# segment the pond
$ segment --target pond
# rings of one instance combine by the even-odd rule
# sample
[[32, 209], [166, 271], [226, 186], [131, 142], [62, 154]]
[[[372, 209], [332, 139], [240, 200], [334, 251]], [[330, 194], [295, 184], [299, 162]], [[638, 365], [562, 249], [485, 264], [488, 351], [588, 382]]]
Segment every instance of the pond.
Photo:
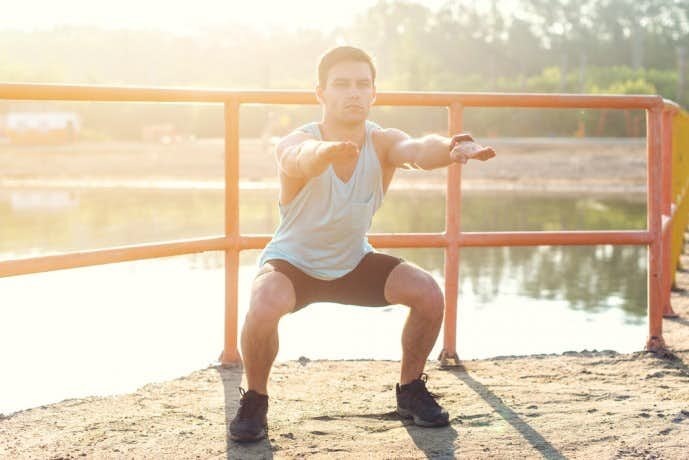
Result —
[[[218, 357], [223, 345], [224, 288], [224, 257], [218, 252], [67, 270], [0, 279], [0, 370], [0, 414], [72, 397], [133, 391], [145, 383], [175, 378], [210, 364]], [[457, 351], [462, 359], [588, 349], [641, 350], [646, 336], [647, 248], [634, 246], [557, 246], [553, 247], [467, 248], [461, 250]], [[0, 259], [23, 257], [128, 244], [219, 235], [223, 230], [223, 191], [212, 188], [33, 188], [0, 189]], [[506, 191], [464, 191], [461, 222], [465, 231], [584, 230], [645, 229], [646, 209], [644, 194], [538, 193]], [[305, 356], [311, 359], [401, 359], [400, 337], [407, 307], [365, 308], [318, 303], [281, 320], [279, 361]], [[392, 190], [373, 222], [373, 232], [415, 232], [442, 231], [444, 223], [444, 193], [433, 188], [413, 191]], [[278, 224], [275, 189], [242, 190], [241, 199], [241, 232], [246, 233], [271, 233]], [[443, 251], [438, 249], [388, 250], [429, 270], [443, 287]], [[241, 329], [258, 251], [246, 251], [241, 254], [239, 308]], [[430, 359], [437, 358], [442, 340], [438, 340]]]

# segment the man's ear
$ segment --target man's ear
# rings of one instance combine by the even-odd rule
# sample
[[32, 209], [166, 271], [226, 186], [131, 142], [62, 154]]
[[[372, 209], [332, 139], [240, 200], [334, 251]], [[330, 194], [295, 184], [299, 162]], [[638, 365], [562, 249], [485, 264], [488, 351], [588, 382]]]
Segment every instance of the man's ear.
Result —
[[323, 88], [319, 85], [317, 85], [316, 90], [316, 97], [319, 103], [323, 104], [324, 103], [323, 98]]
[[372, 87], [372, 96], [371, 105], [375, 104], [377, 92], [375, 84]]

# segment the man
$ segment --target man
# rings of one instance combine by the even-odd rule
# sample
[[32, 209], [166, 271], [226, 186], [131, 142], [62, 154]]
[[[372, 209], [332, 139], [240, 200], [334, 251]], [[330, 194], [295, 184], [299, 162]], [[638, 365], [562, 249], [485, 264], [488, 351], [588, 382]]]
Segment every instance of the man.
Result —
[[230, 437], [237, 441], [255, 441], [264, 438], [268, 408], [267, 383], [272, 364], [278, 351], [278, 323], [281, 317], [314, 302], [333, 302], [364, 306], [407, 305], [410, 310], [402, 335], [403, 350], [400, 381], [396, 386], [397, 413], [421, 426], [446, 426], [449, 422], [448, 414], [427, 390], [424, 366], [438, 335], [444, 312], [444, 299], [441, 290], [430, 274], [408, 262], [373, 250], [366, 238], [366, 233], [397, 168], [433, 169], [447, 166], [454, 162], [465, 163], [470, 159], [486, 160], [495, 155], [492, 149], [478, 145], [466, 134], [446, 138], [435, 134], [414, 140], [398, 129], [383, 129], [366, 120], [376, 95], [375, 83], [376, 71], [371, 59], [363, 50], [351, 47], [337, 47], [327, 52], [318, 64], [319, 82], [315, 93], [323, 109], [322, 122], [305, 125], [282, 139], [276, 150], [280, 183], [279, 204], [281, 215], [280, 226], [260, 257], [258, 274], [253, 282], [249, 307], [241, 337], [241, 344], [248, 391], [241, 390], [240, 407], [230, 427]]

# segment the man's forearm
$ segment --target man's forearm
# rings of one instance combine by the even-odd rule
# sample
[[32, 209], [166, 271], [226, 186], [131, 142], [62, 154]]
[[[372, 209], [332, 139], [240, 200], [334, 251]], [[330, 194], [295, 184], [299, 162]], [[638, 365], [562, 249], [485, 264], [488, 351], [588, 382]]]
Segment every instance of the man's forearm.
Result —
[[280, 167], [288, 176], [295, 177], [313, 177], [319, 175], [328, 167], [330, 160], [326, 154], [326, 147], [328, 142], [312, 140], [308, 140], [298, 145], [292, 146], [285, 151], [281, 158]]
[[445, 137], [433, 134], [417, 139], [418, 147], [416, 158], [415, 166], [424, 170], [430, 170], [445, 167], [452, 163], [450, 156], [450, 139]]

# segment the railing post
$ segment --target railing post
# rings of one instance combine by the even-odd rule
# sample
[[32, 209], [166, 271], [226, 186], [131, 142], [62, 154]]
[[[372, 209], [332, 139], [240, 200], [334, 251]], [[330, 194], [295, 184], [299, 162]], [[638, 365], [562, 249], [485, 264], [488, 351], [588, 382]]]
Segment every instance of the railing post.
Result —
[[225, 310], [224, 347], [220, 360], [222, 366], [242, 363], [237, 347], [238, 323], [238, 281], [239, 259], [239, 111], [240, 105], [237, 98], [231, 98], [224, 103], [225, 138], [225, 237], [229, 244], [225, 251]]
[[[449, 166], [447, 176], [446, 207], [445, 217], [446, 227], [445, 233], [447, 245], [445, 249], [444, 265], [445, 285], [445, 305], [443, 349], [439, 357], [442, 367], [448, 367], [459, 366], [459, 360], [456, 349], [457, 308], [459, 284], [459, 243], [461, 212], [461, 166], [456, 163]], [[448, 122], [450, 136], [459, 132], [462, 128], [463, 106], [458, 103], [454, 103], [449, 106]]]
[[662, 155], [662, 140], [661, 136], [662, 108], [655, 107], [647, 111], [647, 225], [652, 240], [649, 246], [648, 255], [648, 311], [649, 333], [646, 345], [646, 350], [655, 351], [665, 348], [665, 344], [662, 335], [662, 316], [663, 312], [662, 297], [662, 282], [661, 277], [663, 268], [661, 223], [662, 201], [662, 172], [661, 167]]
[[[662, 133], [662, 213], [668, 219], [672, 218], [672, 201], [673, 147], [672, 143], [673, 139], [672, 125], [673, 115], [672, 111], [668, 110], [663, 110], [662, 115], [661, 127]], [[673, 264], [676, 262], [672, 260], [672, 241], [673, 233], [672, 228], [676, 221], [676, 215], [662, 234], [662, 252], [663, 256], [662, 269], [662, 293], [663, 317], [675, 317], [677, 316], [672, 307], [671, 302], [671, 292], [673, 280]]]

